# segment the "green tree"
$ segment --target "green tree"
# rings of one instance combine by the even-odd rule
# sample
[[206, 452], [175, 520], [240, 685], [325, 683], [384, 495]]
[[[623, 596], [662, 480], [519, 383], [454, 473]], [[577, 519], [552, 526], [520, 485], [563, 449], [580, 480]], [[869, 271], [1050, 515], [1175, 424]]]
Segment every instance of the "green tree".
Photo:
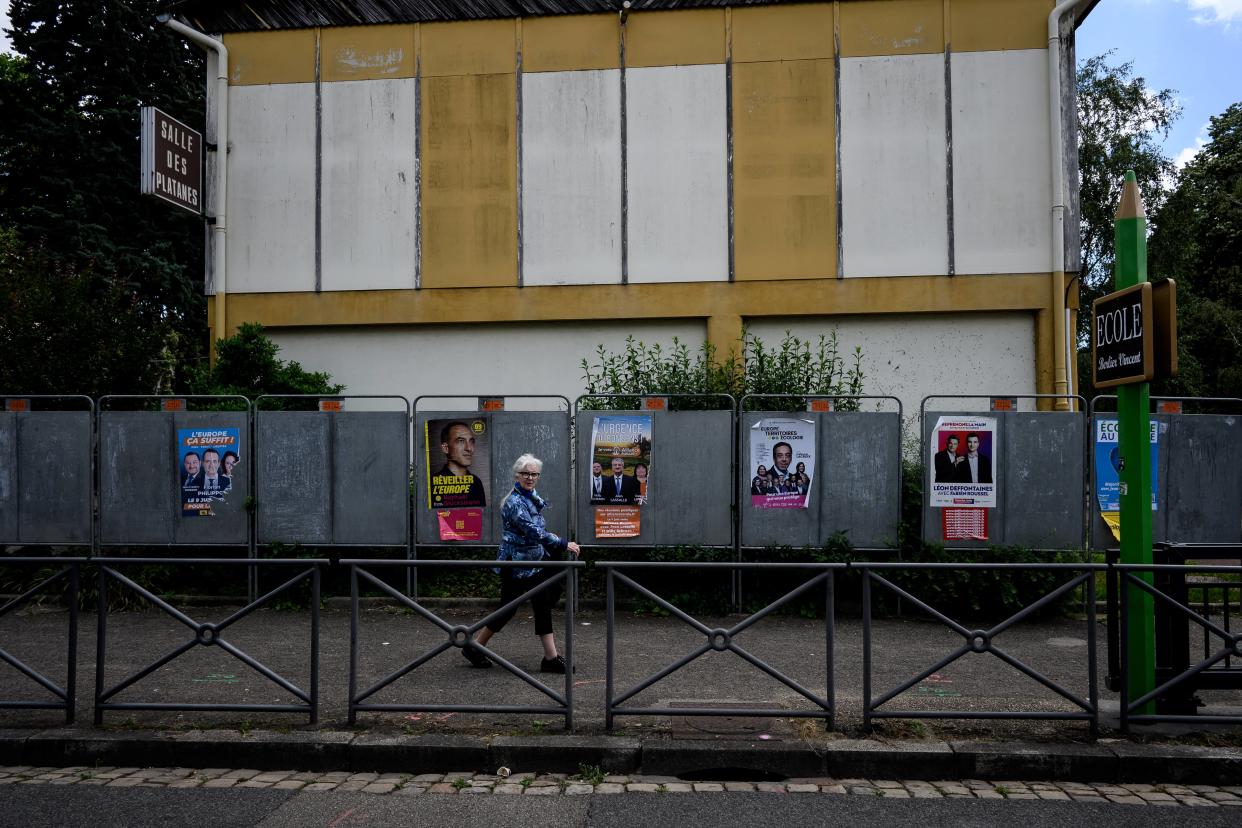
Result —
[[[1, 316], [20, 306], [28, 311], [40, 306], [37, 273], [42, 271], [53, 284], [77, 280], [70, 294], [99, 298], [116, 310], [116, 324], [102, 327], [91, 347], [113, 352], [128, 371], [100, 370], [113, 391], [149, 392], [165, 381], [171, 348], [178, 362], [192, 361], [202, 356], [206, 342], [205, 306], [202, 289], [203, 220], [138, 194], [139, 106], [153, 103], [201, 130], [203, 119], [203, 59], [200, 52], [154, 21], [160, 0], [102, 0], [92, 3], [45, 0], [11, 0], [9, 33], [17, 56], [0, 56], [0, 226], [11, 231], [5, 255], [23, 260], [9, 263]], [[50, 342], [43, 348], [48, 372], [36, 385], [5, 388], [16, 392], [88, 390], [71, 367], [82, 363], [76, 350], [56, 351]], [[35, 289], [31, 297], [13, 292]], [[148, 346], [153, 336], [162, 347]]]
[[1143, 77], [1133, 75], [1133, 63], [1109, 64], [1111, 52], [1081, 61], [1077, 73], [1077, 117], [1079, 165], [1081, 181], [1080, 200], [1082, 250], [1079, 323], [1078, 338], [1081, 344], [1089, 343], [1089, 310], [1092, 300], [1113, 290], [1112, 267], [1114, 256], [1114, 217], [1126, 169], [1135, 171], [1149, 216], [1161, 207], [1166, 197], [1166, 187], [1175, 174], [1175, 168], [1160, 145], [1181, 112], [1172, 90], [1152, 91]]
[[1157, 383], [1155, 390], [1169, 395], [1242, 397], [1242, 101], [1209, 120], [1209, 142], [1182, 170], [1169, 197], [1150, 218], [1149, 278], [1174, 278], [1177, 283], [1179, 312], [1179, 377]]
[[324, 372], [308, 372], [297, 361], [285, 361], [278, 358], [279, 346], [266, 336], [261, 325], [247, 322], [230, 338], [216, 341], [217, 359], [215, 365], [208, 368], [201, 366], [188, 377], [187, 391], [195, 394], [240, 395], [253, 398], [261, 394], [304, 394], [329, 395], [341, 392], [344, 386], [332, 382], [330, 375]]

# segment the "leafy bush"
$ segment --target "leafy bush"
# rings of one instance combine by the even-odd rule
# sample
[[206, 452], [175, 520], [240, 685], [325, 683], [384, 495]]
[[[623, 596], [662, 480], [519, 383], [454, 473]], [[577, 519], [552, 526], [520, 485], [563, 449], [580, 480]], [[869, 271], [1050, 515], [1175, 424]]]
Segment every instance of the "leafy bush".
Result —
[[[332, 382], [329, 373], [306, 371], [297, 361], [283, 361], [278, 358], [280, 347], [265, 334], [262, 325], [245, 322], [234, 336], [216, 341], [217, 357], [214, 366], [192, 368], [185, 382], [187, 393], [210, 395], [239, 395], [251, 398], [266, 394], [290, 394], [331, 395], [340, 393], [345, 386]], [[265, 408], [281, 407], [276, 401], [265, 404]], [[290, 400], [286, 407], [297, 407]], [[308, 407], [315, 408], [311, 400]]]
[[[849, 366], [840, 353], [836, 330], [829, 335], [820, 335], [816, 342], [805, 341], [787, 332], [777, 348], [768, 349], [761, 338], [744, 330], [740, 345], [741, 358], [732, 352], [725, 360], [718, 360], [715, 346], [704, 341], [694, 353], [675, 336], [672, 348], [666, 351], [659, 343], [649, 346], [628, 336], [622, 353], [609, 352], [601, 343], [597, 348], [594, 366], [586, 358], [581, 361], [587, 395], [622, 395], [619, 400], [585, 399], [583, 408], [634, 408], [642, 395], [692, 395], [669, 401], [672, 409], [697, 410], [723, 407], [721, 401], [706, 395], [729, 394], [739, 399], [746, 394], [824, 396], [848, 396], [862, 393], [864, 375], [861, 369], [862, 349], [854, 348]], [[792, 408], [805, 405], [804, 399], [792, 399], [782, 405]]]

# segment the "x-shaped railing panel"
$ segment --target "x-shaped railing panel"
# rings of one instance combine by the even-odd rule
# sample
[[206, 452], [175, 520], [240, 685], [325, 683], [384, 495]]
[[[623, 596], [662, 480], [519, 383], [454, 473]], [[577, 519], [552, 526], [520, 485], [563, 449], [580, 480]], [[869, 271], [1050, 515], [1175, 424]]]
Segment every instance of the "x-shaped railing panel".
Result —
[[[1124, 731], [1133, 723], [1184, 722], [1242, 724], [1242, 715], [1180, 715], [1137, 712], [1194, 676], [1201, 674], [1228, 658], [1242, 656], [1242, 633], [1231, 633], [1145, 580], [1143, 574], [1156, 571], [1181, 573], [1202, 572], [1242, 574], [1242, 567], [1217, 567], [1166, 565], [1116, 565], [1122, 576], [1122, 587], [1120, 591], [1121, 635], [1120, 659], [1122, 672], [1121, 693], [1121, 724]], [[1222, 641], [1221, 648], [1134, 700], [1129, 699], [1129, 671], [1131, 667], [1126, 643], [1129, 639], [1133, 590], [1147, 594], [1174, 613], [1199, 626], [1207, 636], [1214, 635]]]
[[[197, 559], [175, 558], [104, 558], [94, 560], [100, 565], [95, 708], [95, 724], [101, 724], [105, 710], [208, 710], [212, 711], [306, 713], [312, 725], [318, 721], [318, 683], [320, 568], [327, 560], [305, 559]], [[199, 646], [218, 647], [304, 703], [284, 704], [114, 702], [109, 700], [182, 655]], [[183, 612], [116, 570], [121, 565], [223, 565], [254, 567], [310, 567], [218, 622], [202, 622]], [[311, 584], [310, 608], [311, 617], [310, 688], [305, 691], [222, 636], [228, 628], [307, 579]], [[107, 641], [108, 590], [110, 581], [124, 586], [192, 631], [194, 636], [141, 669], [110, 687], [105, 688]]]
[[[874, 718], [943, 718], [1088, 720], [1093, 733], [1097, 732], [1099, 714], [1096, 670], [1094, 578], [1097, 567], [1090, 565], [1062, 564], [851, 564], [851, 569], [861, 569], [863, 573], [863, 663], [864, 728], [870, 730]], [[910, 571], [936, 569], [963, 570], [1066, 571], [1081, 573], [989, 629], [970, 629], [877, 573], [876, 569]], [[990, 654], [1080, 708], [1081, 712], [1033, 711], [942, 711], [877, 709], [967, 654]], [[872, 621], [872, 584], [877, 584], [910, 603], [963, 638], [964, 644], [877, 698], [872, 698]], [[995, 638], [1008, 629], [1055, 603], [1080, 586], [1086, 588], [1087, 620], [1086, 624], [1088, 699], [1083, 699], [996, 645]]]
[[[577, 561], [509, 561], [441, 560], [404, 561], [396, 560], [343, 560], [351, 569], [351, 603], [349, 697], [348, 721], [353, 724], [359, 711], [388, 712], [552, 713], [565, 716], [566, 729], [573, 728], [573, 619], [578, 570], [585, 565]], [[452, 624], [368, 571], [366, 567], [446, 568], [528, 568], [561, 570], [470, 625]], [[554, 705], [443, 704], [367, 703], [367, 699], [451, 648], [461, 649], [472, 645], [490, 660], [552, 700]], [[565, 637], [563, 652], [566, 665], [565, 687], [562, 693], [545, 684], [492, 649], [473, 643], [474, 637], [483, 627], [543, 591], [555, 588], [560, 582], [565, 584]], [[412, 611], [445, 633], [446, 639], [360, 692], [357, 688], [360, 617], [360, 580], [365, 582]]]
[[[789, 718], [824, 718], [831, 729], [834, 713], [833, 656], [834, 636], [833, 573], [845, 564], [794, 564], [643, 562], [598, 562], [607, 574], [606, 728], [612, 730], [615, 715], [773, 716], [773, 708], [621, 707], [624, 702], [711, 651], [732, 653], [818, 706], [818, 710], [779, 710], [779, 716]], [[620, 570], [625, 568], [718, 570], [761, 569], [768, 571], [779, 569], [811, 570], [818, 573], [796, 588], [729, 628], [710, 628], [669, 601], [638, 583]], [[760, 620], [820, 585], [824, 588], [824, 601], [826, 632], [826, 692], [821, 696], [737, 644], [734, 638]], [[618, 695], [615, 691], [615, 635], [616, 631], [615, 586], [617, 581], [655, 603], [705, 637], [706, 641]]]
[[57, 701], [23, 700], [0, 700], [0, 708], [13, 709], [64, 709], [66, 724], [72, 724], [75, 720], [78, 605], [80, 566], [86, 560], [81, 558], [7, 557], [0, 559], [2, 565], [47, 566], [59, 566], [63, 568], [0, 606], [0, 617], [21, 606], [54, 584], [67, 579], [66, 599], [69, 612], [66, 679], [63, 687], [0, 646], [0, 660], [8, 664], [53, 695]]

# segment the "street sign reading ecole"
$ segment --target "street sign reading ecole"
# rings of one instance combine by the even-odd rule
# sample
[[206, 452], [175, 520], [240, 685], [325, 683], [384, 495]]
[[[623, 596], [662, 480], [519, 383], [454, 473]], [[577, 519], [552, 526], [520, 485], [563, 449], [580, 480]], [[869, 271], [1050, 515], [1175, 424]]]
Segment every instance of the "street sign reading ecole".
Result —
[[202, 213], [202, 138], [200, 133], [154, 107], [141, 107], [141, 193], [152, 195], [198, 215]]
[[1097, 389], [1148, 381], [1153, 378], [1155, 371], [1152, 337], [1152, 286], [1148, 281], [1100, 298], [1093, 303], [1092, 336], [1092, 358], [1094, 382]]

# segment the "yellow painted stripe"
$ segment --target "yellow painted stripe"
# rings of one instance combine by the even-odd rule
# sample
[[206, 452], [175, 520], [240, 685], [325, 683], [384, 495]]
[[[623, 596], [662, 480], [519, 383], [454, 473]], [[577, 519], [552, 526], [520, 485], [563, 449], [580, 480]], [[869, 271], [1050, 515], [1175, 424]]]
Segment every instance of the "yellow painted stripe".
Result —
[[241, 294], [228, 294], [227, 318], [231, 328], [250, 321], [273, 327], [581, 321], [605, 317], [617, 319], [695, 319], [728, 314], [749, 318], [801, 316], [925, 313], [962, 313], [976, 311], [1045, 311], [1051, 298], [1049, 273], [975, 276], [932, 276], [755, 282], [516, 287], [485, 289], [398, 290]]
[[840, 4], [841, 57], [937, 53], [944, 51], [944, 26], [942, 0], [843, 0]]
[[322, 81], [336, 81], [405, 78], [415, 77], [415, 53], [414, 24], [398, 25], [323, 28], [321, 32], [320, 56]]
[[948, 0], [951, 23], [949, 41], [954, 52], [1028, 49], [1047, 48], [1047, 19], [1054, 5], [1053, 0]]
[[523, 72], [539, 72], [611, 69], [619, 67], [620, 41], [619, 16], [615, 14], [581, 15], [526, 18], [522, 22], [523, 56]]
[[732, 9], [732, 56], [734, 63], [783, 60], [834, 58], [833, 7], [831, 3], [750, 7], [737, 7]]
[[516, 74], [479, 75], [469, 74], [422, 78], [422, 260], [421, 283], [425, 288], [517, 285], [516, 136]]
[[828, 59], [735, 64], [733, 68], [733, 116], [735, 225], [735, 275], [737, 280], [756, 280], [830, 278], [836, 275], [835, 121], [833, 60]]
[[516, 72], [516, 25], [514, 19], [442, 22], [421, 24], [421, 69], [424, 77], [512, 73]]
[[229, 53], [229, 79], [231, 85], [250, 85], [309, 82], [315, 81], [316, 29], [290, 30], [224, 34], [224, 43]]
[[628, 16], [626, 26], [626, 63], [628, 67], [637, 67], [723, 63], [726, 55], [725, 18], [724, 9], [699, 9], [635, 13]]

